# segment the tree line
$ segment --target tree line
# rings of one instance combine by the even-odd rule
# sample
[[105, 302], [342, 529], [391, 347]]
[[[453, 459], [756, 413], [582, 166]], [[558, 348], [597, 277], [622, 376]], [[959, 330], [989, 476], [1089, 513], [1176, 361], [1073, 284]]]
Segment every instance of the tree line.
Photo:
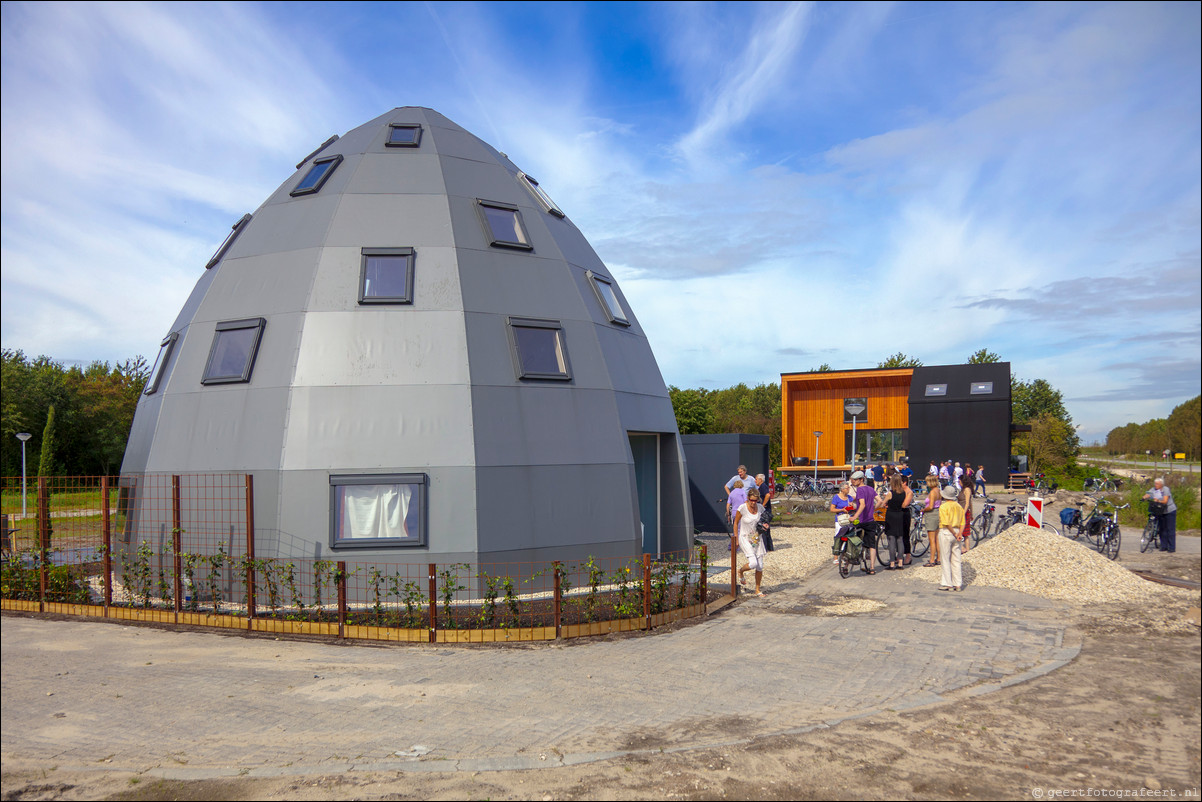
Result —
[[1198, 460], [1202, 438], [1202, 396], [1197, 396], [1174, 408], [1167, 418], [1159, 418], [1140, 423], [1131, 423], [1112, 429], [1107, 435], [1105, 446], [1107, 452], [1112, 455], [1129, 454], [1143, 454], [1150, 451], [1157, 458], [1167, 449], [1171, 454], [1184, 453], [1187, 460]]
[[96, 360], [85, 367], [67, 366], [43, 355], [30, 360], [21, 350], [3, 349], [0, 376], [0, 476], [17, 477], [21, 476], [21, 443], [15, 435], [23, 432], [32, 435], [25, 446], [28, 476], [111, 475], [119, 471], [138, 398], [148, 378], [150, 368], [141, 356], [114, 365]]

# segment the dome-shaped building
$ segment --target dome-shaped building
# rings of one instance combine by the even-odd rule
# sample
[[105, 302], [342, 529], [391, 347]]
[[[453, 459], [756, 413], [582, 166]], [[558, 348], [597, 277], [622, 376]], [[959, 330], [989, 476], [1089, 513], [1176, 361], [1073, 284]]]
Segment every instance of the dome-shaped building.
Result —
[[[642, 329], [613, 278], [584, 237], [535, 181], [489, 145], [431, 109], [401, 107], [323, 144], [253, 213], [242, 218], [211, 260], [165, 339], [136, 414], [121, 473], [130, 487], [143, 475], [239, 472], [254, 475], [256, 549], [260, 557], [333, 557], [401, 562], [545, 560], [655, 553], [688, 547], [691, 532], [687, 477], [670, 398]], [[162, 505], [139, 504], [134, 492], [129, 510], [134, 532], [158, 525]]]

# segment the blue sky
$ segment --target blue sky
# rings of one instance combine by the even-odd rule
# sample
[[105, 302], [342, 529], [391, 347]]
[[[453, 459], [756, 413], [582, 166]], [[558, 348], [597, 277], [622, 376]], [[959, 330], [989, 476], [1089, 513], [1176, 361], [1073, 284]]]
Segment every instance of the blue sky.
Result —
[[612, 269], [650, 338], [666, 382], [683, 387], [755, 384], [828, 363], [837, 369], [869, 367], [899, 350], [933, 364], [959, 363], [982, 346], [1002, 355], [1021, 379], [1045, 378], [1061, 390], [1085, 440], [1103, 437], [1111, 427], [1159, 416], [1201, 391], [1202, 23], [1199, 4], [962, 4], [416, 3], [58, 4], [5, 2], [2, 7], [2, 345], [63, 360], [118, 360], [153, 353], [209, 257], [237, 218], [258, 206], [315, 146], [398, 105], [431, 106], [497, 147], [542, 183]]

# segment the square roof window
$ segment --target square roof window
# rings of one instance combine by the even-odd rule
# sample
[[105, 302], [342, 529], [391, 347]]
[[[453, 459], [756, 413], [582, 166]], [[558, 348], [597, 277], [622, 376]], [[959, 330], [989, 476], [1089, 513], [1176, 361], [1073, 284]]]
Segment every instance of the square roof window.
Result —
[[234, 224], [231, 231], [213, 255], [206, 265], [206, 269], [210, 269], [220, 262], [228, 250], [247, 224], [252, 219], [252, 215], [247, 213]]
[[166, 372], [174, 346], [178, 339], [178, 332], [172, 332], [162, 341], [160, 349], [150, 372], [150, 377], [145, 386], [143, 393], [149, 395], [157, 391]]
[[395, 123], [389, 125], [389, 133], [385, 145], [389, 147], [419, 147], [422, 130], [421, 126], [417, 124], [403, 124]]
[[970, 388], [970, 395], [992, 394], [993, 390], [993, 382], [972, 382]]
[[937, 396], [946, 396], [947, 392], [947, 383], [940, 383], [936, 384], [926, 384], [924, 395], [928, 397]]
[[566, 216], [555, 203], [546, 193], [542, 188], [537, 180], [525, 173], [519, 172], [519, 177], [528, 190], [534, 195], [547, 212], [561, 218]]
[[316, 160], [311, 168], [292, 191], [289, 195], [298, 196], [318, 192], [343, 159], [343, 155], [335, 155]]
[[630, 326], [628, 317], [611, 281], [588, 270], [587, 275], [591, 280], [593, 288], [610, 322], [625, 326]]
[[415, 254], [413, 248], [363, 248], [362, 252], [359, 300], [359, 304], [412, 304]]
[[491, 246], [528, 250], [533, 250], [519, 210], [513, 205], [478, 199], [478, 211]]
[[508, 322], [511, 343], [518, 379], [570, 380], [571, 376], [562, 327], [558, 321], [511, 317]]
[[247, 319], [216, 323], [214, 338], [201, 384], [247, 383], [250, 378], [265, 322], [263, 318]]

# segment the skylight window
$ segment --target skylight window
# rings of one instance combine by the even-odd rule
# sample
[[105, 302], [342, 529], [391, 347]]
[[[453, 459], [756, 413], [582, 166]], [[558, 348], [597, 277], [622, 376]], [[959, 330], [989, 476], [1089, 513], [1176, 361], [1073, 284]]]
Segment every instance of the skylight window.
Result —
[[924, 395], [928, 397], [942, 396], [946, 396], [947, 392], [947, 383], [939, 383], [937, 384], [927, 384], [925, 387], [925, 391]]
[[532, 250], [529, 237], [522, 220], [520, 212], [516, 206], [478, 199], [478, 209], [490, 246], [528, 250]]
[[993, 382], [972, 382], [970, 388], [970, 395], [992, 394], [993, 390]]
[[343, 155], [335, 155], [316, 160], [311, 168], [292, 191], [289, 195], [296, 196], [317, 193], [343, 159]]
[[202, 380], [202, 384], [244, 383], [249, 381], [265, 322], [263, 318], [218, 322], [205, 371]]
[[178, 339], [178, 332], [172, 332], [162, 341], [160, 349], [150, 372], [150, 377], [142, 393], [149, 395], [157, 391], [166, 372], [174, 346]]
[[411, 304], [413, 297], [414, 263], [415, 257], [413, 248], [363, 248], [362, 253], [359, 304]]
[[339, 135], [333, 135], [324, 142], [316, 149], [310, 153], [298, 163], [296, 165], [296, 169], [298, 169], [315, 156], [321, 152], [331, 144], [339, 139]]
[[560, 209], [542, 188], [537, 180], [530, 176], [524, 173], [519, 173], [519, 177], [524, 185], [528, 188], [544, 208], [547, 212], [561, 218], [566, 217]]
[[618, 297], [611, 281], [588, 270], [587, 276], [591, 279], [593, 288], [604, 310], [609, 318], [610, 322], [625, 326], [630, 326], [628, 317]]
[[419, 147], [422, 130], [421, 126], [417, 124], [404, 124], [394, 123], [389, 126], [390, 130], [386, 143], [386, 147]]
[[330, 546], [334, 549], [397, 547], [418, 547], [426, 545], [426, 502], [427, 476], [423, 474], [393, 474], [387, 475], [330, 476]]
[[224, 240], [206, 265], [206, 269], [210, 269], [219, 263], [233, 243], [252, 218], [251, 214], [247, 213], [234, 224], [231, 231]]
[[559, 321], [509, 317], [509, 331], [518, 379], [571, 380], [571, 376], [562, 327]]

